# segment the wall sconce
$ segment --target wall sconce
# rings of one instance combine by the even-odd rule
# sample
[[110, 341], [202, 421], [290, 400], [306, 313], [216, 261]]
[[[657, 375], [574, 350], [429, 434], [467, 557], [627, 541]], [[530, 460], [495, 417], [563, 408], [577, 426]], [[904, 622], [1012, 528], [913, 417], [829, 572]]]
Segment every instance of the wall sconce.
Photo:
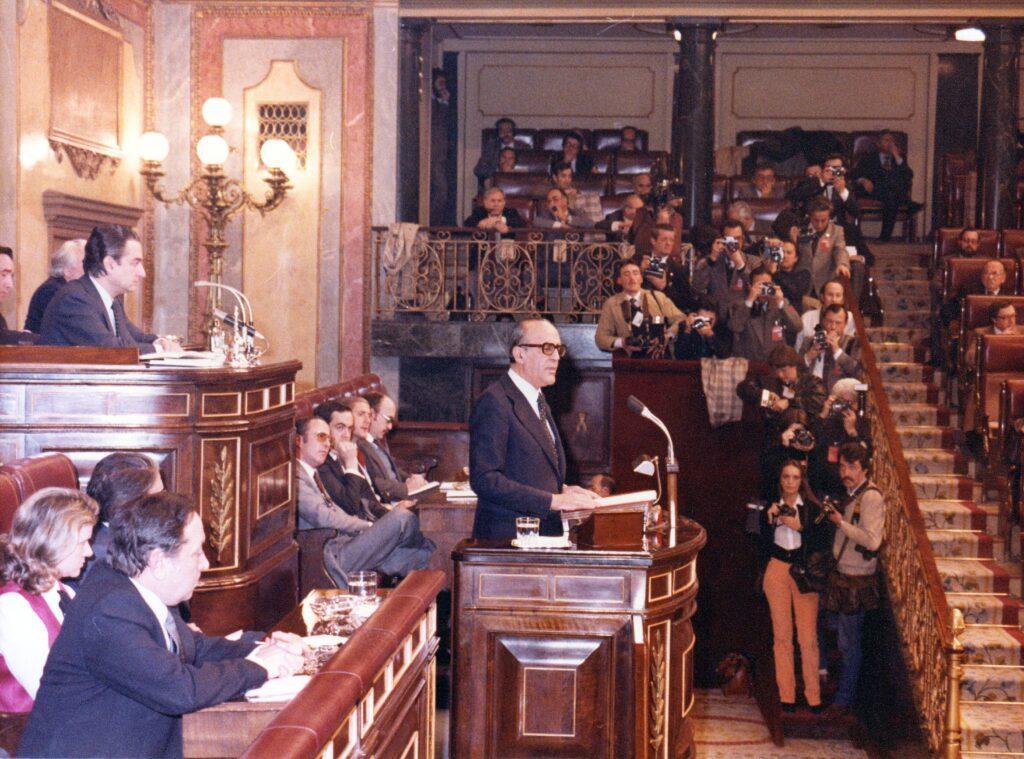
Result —
[[[140, 172], [145, 179], [148, 190], [156, 200], [168, 205], [186, 203], [201, 214], [208, 228], [204, 246], [208, 253], [210, 281], [218, 284], [222, 282], [224, 252], [227, 246], [224, 236], [225, 226], [237, 212], [246, 207], [264, 214], [280, 205], [290, 188], [286, 171], [294, 171], [297, 162], [293, 151], [285, 141], [278, 139], [266, 140], [260, 151], [261, 162], [268, 170], [268, 176], [263, 177], [270, 188], [261, 201], [248, 194], [238, 180], [228, 178], [222, 170], [231, 150], [223, 135], [224, 127], [231, 121], [232, 109], [230, 104], [225, 98], [209, 98], [202, 105], [202, 118], [209, 128], [194, 147], [202, 165], [202, 173], [174, 196], [167, 195], [159, 182], [164, 175], [161, 165], [169, 153], [169, 142], [163, 134], [151, 131], [140, 135], [139, 148], [142, 165]], [[218, 331], [213, 310], [220, 307], [220, 287], [210, 287], [208, 291], [203, 331], [207, 339], [207, 348], [214, 349], [212, 337]]]

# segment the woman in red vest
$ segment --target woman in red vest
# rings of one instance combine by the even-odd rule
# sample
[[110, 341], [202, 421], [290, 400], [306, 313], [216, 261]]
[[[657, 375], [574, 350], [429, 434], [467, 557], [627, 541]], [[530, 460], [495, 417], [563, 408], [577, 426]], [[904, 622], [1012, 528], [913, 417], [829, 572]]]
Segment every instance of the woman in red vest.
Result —
[[63, 606], [74, 593], [59, 581], [79, 575], [86, 559], [92, 555], [90, 540], [98, 512], [96, 502], [78, 490], [59, 488], [46, 488], [32, 495], [20, 505], [15, 513], [10, 533], [0, 536], [0, 712], [19, 713], [31, 711], [47, 657], [64, 619]]

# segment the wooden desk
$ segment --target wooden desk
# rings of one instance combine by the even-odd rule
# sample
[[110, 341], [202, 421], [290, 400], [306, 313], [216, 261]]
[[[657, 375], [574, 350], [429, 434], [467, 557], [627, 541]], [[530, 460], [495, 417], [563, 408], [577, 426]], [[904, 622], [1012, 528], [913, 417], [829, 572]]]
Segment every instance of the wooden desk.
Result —
[[453, 573], [452, 552], [463, 539], [471, 538], [477, 499], [468, 499], [448, 500], [444, 493], [436, 492], [421, 500], [417, 508], [421, 532], [428, 538], [434, 542], [437, 548], [431, 556], [428, 568], [442, 571], [445, 576], [445, 588], [450, 590], [453, 586]]
[[[435, 599], [443, 581], [439, 572], [425, 570], [413, 572], [383, 600], [379, 608], [291, 702], [275, 704], [226, 703], [184, 717], [185, 757], [248, 757], [252, 759], [310, 759], [321, 756], [346, 757], [374, 756], [386, 759], [417, 756], [432, 759], [434, 742], [435, 654], [438, 646]], [[283, 620], [278, 628], [305, 633], [297, 608]]]
[[697, 595], [696, 555], [707, 538], [702, 527], [688, 520], [680, 526], [675, 547], [615, 551], [583, 550], [523, 551], [510, 547], [509, 541], [464, 541], [456, 550], [453, 699], [451, 737], [452, 759], [555, 756], [618, 759], [692, 756], [693, 726], [686, 716], [693, 703], [693, 631], [690, 623]]
[[[296, 582], [295, 508], [292, 487], [292, 444], [294, 379], [301, 363], [294, 361], [247, 369], [199, 369], [150, 368], [137, 364], [8, 363], [0, 374], [0, 462], [50, 450], [66, 454], [75, 464], [84, 485], [97, 461], [112, 451], [140, 451], [157, 461], [166, 487], [196, 500], [204, 523], [210, 569], [204, 573], [193, 600], [193, 616], [204, 630], [216, 634], [239, 629], [267, 629], [297, 604]], [[104, 351], [123, 354], [115, 349], [38, 348], [49, 360], [62, 351], [74, 360], [84, 353], [96, 362]]]

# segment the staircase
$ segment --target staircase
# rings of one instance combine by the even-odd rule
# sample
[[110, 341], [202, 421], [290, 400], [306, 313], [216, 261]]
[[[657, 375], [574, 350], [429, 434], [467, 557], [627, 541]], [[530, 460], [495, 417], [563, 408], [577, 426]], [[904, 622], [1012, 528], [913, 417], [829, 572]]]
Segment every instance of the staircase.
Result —
[[1000, 522], [998, 501], [987, 499], [972, 457], [964, 446], [957, 413], [946, 405], [941, 374], [926, 363], [931, 316], [926, 264], [927, 246], [899, 244], [875, 245], [874, 276], [885, 312], [885, 326], [867, 329], [887, 394], [950, 606], [962, 610], [968, 628], [961, 637], [967, 652], [961, 692], [962, 749], [965, 757], [1024, 756], [1024, 609], [1020, 558], [1011, 558]]

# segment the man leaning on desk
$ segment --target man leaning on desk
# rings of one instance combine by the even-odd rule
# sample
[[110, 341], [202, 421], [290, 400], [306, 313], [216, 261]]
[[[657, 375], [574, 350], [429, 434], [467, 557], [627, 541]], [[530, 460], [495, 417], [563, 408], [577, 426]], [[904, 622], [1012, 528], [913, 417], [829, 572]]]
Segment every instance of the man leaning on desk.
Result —
[[47, 307], [41, 323], [39, 345], [138, 348], [140, 354], [180, 350], [181, 346], [173, 339], [143, 332], [129, 320], [119, 297], [134, 290], [145, 276], [142, 248], [137, 236], [130, 228], [118, 225], [99, 225], [92, 230], [85, 247], [84, 276], [65, 284]]
[[520, 516], [540, 517], [542, 535], [562, 535], [560, 512], [593, 509], [597, 504], [597, 495], [576, 485], [564, 485], [566, 461], [559, 434], [541, 388], [554, 384], [559, 361], [566, 351], [555, 326], [546, 320], [534, 319], [519, 322], [513, 331], [509, 349], [511, 364], [508, 373], [490, 385], [475, 403], [470, 422], [470, 468], [471, 486], [478, 499], [473, 532], [475, 538], [509, 539], [516, 536], [515, 519]]

